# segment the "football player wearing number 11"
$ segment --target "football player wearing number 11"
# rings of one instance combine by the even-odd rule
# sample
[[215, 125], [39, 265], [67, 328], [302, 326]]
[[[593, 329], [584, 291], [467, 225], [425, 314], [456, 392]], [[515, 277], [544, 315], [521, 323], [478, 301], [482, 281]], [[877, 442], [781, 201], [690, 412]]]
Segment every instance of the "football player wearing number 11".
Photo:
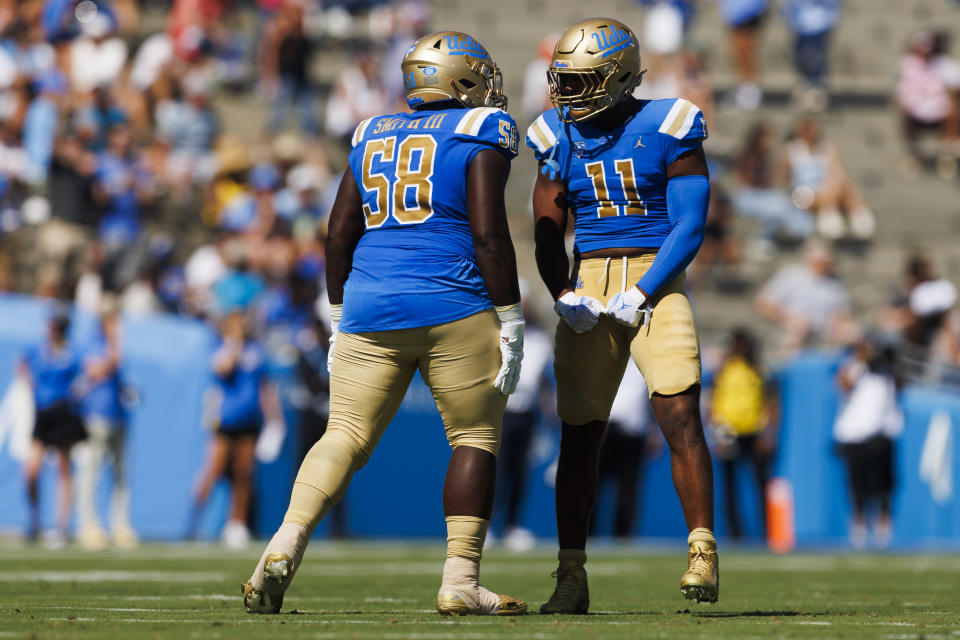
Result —
[[[529, 127], [527, 139], [542, 167], [533, 194], [537, 263], [561, 319], [557, 328], [555, 363], [559, 417], [564, 421], [556, 483], [556, 505], [560, 551], [556, 589], [540, 613], [585, 613], [589, 607], [585, 545], [589, 522], [597, 494], [599, 452], [609, 414], [629, 357], [633, 358], [646, 381], [655, 413], [670, 448], [673, 477], [689, 529], [688, 571], [681, 577], [681, 592], [691, 600], [714, 602], [718, 597], [719, 576], [713, 527], [712, 465], [699, 416], [700, 355], [693, 314], [685, 292], [684, 271], [702, 244], [710, 186], [701, 142], [707, 135], [700, 109], [684, 99], [638, 101], [631, 94], [642, 78], [638, 43], [632, 31], [619, 21], [599, 17], [572, 25], [559, 39], [547, 74], [554, 109], [544, 113]], [[575, 261], [572, 278], [563, 240], [568, 210], [575, 218]]]
[[353, 473], [365, 463], [399, 407], [413, 375], [418, 370], [434, 395], [453, 451], [443, 490], [443, 507], [447, 518], [448, 550], [436, 607], [441, 614], [519, 615], [526, 612], [526, 603], [479, 586], [479, 563], [493, 501], [496, 462], [507, 395], [514, 390], [520, 370], [524, 329], [515, 259], [504, 206], [504, 187], [520, 139], [515, 123], [505, 111], [500, 72], [482, 45], [462, 32], [442, 32], [423, 37], [409, 48], [401, 66], [411, 112], [369, 118], [354, 133], [349, 159], [330, 218], [327, 248], [327, 284], [333, 319], [330, 359], [330, 413], [326, 434], [311, 448], [298, 473], [287, 514], [243, 590], [245, 608], [252, 613], [277, 613], [314, 528], [345, 491]]

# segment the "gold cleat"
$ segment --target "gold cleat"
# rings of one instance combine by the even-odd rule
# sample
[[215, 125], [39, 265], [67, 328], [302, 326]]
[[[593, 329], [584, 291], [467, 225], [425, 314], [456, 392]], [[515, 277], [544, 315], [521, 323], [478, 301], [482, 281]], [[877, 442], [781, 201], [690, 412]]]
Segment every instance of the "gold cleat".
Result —
[[261, 590], [256, 590], [250, 582], [241, 585], [245, 610], [249, 613], [256, 614], [276, 614], [280, 612], [283, 602], [286, 578], [292, 573], [292, 561], [285, 553], [270, 553], [264, 560], [264, 580]]
[[524, 615], [527, 611], [527, 605], [525, 601], [511, 597], [511, 596], [500, 594], [500, 607], [496, 614], [499, 616], [509, 616]]
[[586, 614], [589, 608], [589, 592], [586, 572], [584, 566], [580, 565], [563, 569], [559, 568], [550, 575], [557, 579], [557, 585], [549, 600], [540, 607], [540, 614]]
[[527, 612], [527, 604], [523, 601], [507, 595], [497, 594], [499, 605], [495, 610], [486, 611], [479, 605], [470, 606], [459, 594], [451, 592], [439, 593], [437, 599], [437, 611], [442, 615], [456, 616], [479, 615], [512, 616], [522, 615]]
[[688, 562], [688, 569], [681, 579], [681, 591], [686, 599], [698, 602], [716, 603], [719, 595], [719, 565], [715, 542], [699, 541], [695, 540], [690, 543]]

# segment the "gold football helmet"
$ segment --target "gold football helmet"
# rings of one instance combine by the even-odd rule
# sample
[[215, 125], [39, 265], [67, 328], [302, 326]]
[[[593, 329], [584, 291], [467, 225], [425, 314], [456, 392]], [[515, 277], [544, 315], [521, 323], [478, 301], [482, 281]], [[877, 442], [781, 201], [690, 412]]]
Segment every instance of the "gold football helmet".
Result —
[[427, 103], [452, 99], [467, 108], [488, 106], [506, 109], [507, 100], [502, 91], [502, 77], [499, 69], [483, 46], [468, 34], [454, 31], [443, 31], [428, 35], [416, 41], [408, 50], [401, 64], [408, 105], [412, 108]]
[[556, 45], [550, 66], [547, 72], [551, 99], [561, 119], [566, 122], [578, 122], [592, 118], [615, 104], [641, 83], [643, 71], [640, 65], [639, 46], [635, 34], [624, 24], [616, 20], [605, 18], [592, 18], [574, 24], [565, 31]]

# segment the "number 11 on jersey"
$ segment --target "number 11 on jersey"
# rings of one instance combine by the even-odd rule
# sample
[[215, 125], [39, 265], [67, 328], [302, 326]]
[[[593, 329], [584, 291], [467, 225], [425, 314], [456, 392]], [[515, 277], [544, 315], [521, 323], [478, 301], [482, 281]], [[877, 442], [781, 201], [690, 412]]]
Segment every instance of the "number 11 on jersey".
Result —
[[615, 173], [619, 176], [623, 197], [621, 201], [615, 202], [610, 194], [611, 186], [608, 181], [603, 161], [597, 161], [584, 165], [586, 170], [592, 181], [595, 196], [598, 202], [597, 213], [598, 217], [605, 217], [623, 215], [646, 215], [647, 210], [637, 190], [633, 158], [614, 160]]

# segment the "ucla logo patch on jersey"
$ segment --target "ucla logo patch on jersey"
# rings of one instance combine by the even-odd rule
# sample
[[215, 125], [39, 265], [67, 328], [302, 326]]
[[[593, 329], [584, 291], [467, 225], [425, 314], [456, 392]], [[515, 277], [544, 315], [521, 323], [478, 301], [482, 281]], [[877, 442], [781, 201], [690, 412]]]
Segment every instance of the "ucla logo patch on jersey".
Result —
[[449, 50], [448, 55], [468, 55], [479, 58], [487, 58], [487, 53], [481, 44], [468, 36], [447, 35], [444, 36]]
[[614, 25], [609, 25], [607, 30], [602, 28], [598, 31], [590, 34], [598, 48], [602, 58], [605, 58], [629, 46], [633, 43], [633, 35], [628, 31], [618, 28]]
[[582, 141], [576, 141], [574, 144], [575, 153], [576, 157], [581, 158], [583, 157], [586, 151], [586, 144]]

